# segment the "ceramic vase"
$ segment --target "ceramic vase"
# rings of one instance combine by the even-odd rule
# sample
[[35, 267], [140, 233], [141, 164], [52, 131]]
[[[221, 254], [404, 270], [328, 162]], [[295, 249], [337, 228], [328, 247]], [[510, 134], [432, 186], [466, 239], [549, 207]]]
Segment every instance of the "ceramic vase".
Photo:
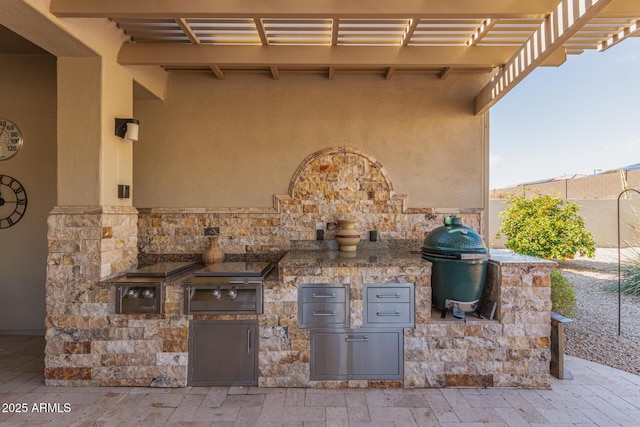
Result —
[[214, 263], [223, 261], [225, 256], [224, 251], [218, 246], [218, 242], [219, 236], [208, 236], [210, 242], [209, 246], [202, 255], [202, 261], [205, 265], [209, 265]]
[[339, 225], [340, 229], [336, 233], [335, 239], [339, 245], [339, 250], [345, 252], [353, 252], [357, 250], [357, 245], [360, 241], [360, 232], [355, 229], [355, 221], [351, 220], [338, 220]]

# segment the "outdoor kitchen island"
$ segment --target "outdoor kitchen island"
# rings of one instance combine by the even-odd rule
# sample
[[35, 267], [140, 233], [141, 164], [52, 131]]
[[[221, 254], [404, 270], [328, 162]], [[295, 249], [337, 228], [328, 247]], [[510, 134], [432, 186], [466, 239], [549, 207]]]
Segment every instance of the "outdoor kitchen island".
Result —
[[[278, 281], [264, 281], [264, 313], [260, 318], [259, 387], [436, 387], [457, 386], [550, 388], [549, 365], [550, 301], [549, 273], [552, 263], [527, 257], [516, 256], [502, 252], [489, 261], [485, 295], [497, 303], [495, 320], [480, 319], [468, 314], [465, 320], [456, 319], [449, 315], [442, 320], [439, 311], [431, 308], [431, 264], [412, 252], [392, 250], [358, 250], [355, 254], [332, 251], [293, 251], [287, 253], [278, 264]], [[413, 284], [415, 309], [415, 326], [403, 328], [403, 374], [401, 380], [382, 380], [352, 379], [317, 381], [310, 380], [312, 366], [311, 337], [313, 329], [298, 328], [299, 289], [309, 284], [347, 285], [349, 328], [356, 333], [367, 321], [362, 314], [366, 312], [366, 286]]]
[[[232, 322], [257, 325], [250, 337], [257, 342], [255, 383], [260, 387], [313, 387], [317, 388], [372, 387], [382, 388], [459, 386], [549, 388], [550, 278], [551, 262], [504, 253], [492, 254], [488, 267], [485, 295], [497, 303], [494, 320], [480, 319], [468, 314], [465, 321], [449, 315], [442, 319], [439, 311], [431, 308], [431, 263], [423, 260], [418, 253], [390, 249], [360, 250], [347, 254], [336, 250], [290, 250], [263, 279], [262, 312], [237, 314], [187, 314], [184, 301], [193, 272], [185, 272], [165, 278], [162, 284], [164, 299], [162, 313], [120, 314], [116, 312], [116, 287], [119, 277], [88, 286], [83, 293], [72, 293], [73, 299], [61, 301], [58, 315], [48, 317], [45, 383], [51, 386], [119, 386], [184, 387], [189, 385], [188, 374], [192, 350], [189, 340], [192, 322]], [[338, 305], [327, 308], [325, 300], [319, 305], [305, 298], [334, 296]], [[344, 342], [356, 346], [368, 341], [374, 346], [371, 351], [345, 350]], [[213, 341], [212, 351], [228, 352], [226, 346]], [[400, 304], [393, 307], [385, 298], [397, 296]], [[314, 312], [324, 325], [313, 327]], [[301, 309], [311, 317], [298, 316]], [[375, 313], [384, 317], [376, 320]]]

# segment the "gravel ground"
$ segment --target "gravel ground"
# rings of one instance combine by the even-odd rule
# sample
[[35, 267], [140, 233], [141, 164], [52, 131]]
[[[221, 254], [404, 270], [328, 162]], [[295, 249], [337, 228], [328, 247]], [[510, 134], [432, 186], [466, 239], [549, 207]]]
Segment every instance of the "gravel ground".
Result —
[[[601, 249], [596, 250], [596, 259], [581, 258], [563, 263], [559, 267], [565, 276], [574, 283], [577, 300], [577, 305], [573, 322], [565, 326], [566, 345], [565, 354], [588, 360], [640, 375], [640, 298], [621, 295], [621, 335], [618, 337], [618, 294], [607, 292], [606, 288], [612, 284], [617, 285], [617, 249]], [[623, 250], [622, 259], [626, 254]]]

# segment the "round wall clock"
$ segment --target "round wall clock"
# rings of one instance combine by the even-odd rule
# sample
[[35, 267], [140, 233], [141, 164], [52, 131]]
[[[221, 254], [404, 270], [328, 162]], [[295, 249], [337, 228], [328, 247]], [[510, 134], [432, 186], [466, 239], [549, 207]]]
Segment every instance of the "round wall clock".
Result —
[[18, 127], [11, 121], [0, 118], [0, 160], [6, 160], [16, 155], [20, 150], [23, 144], [23, 139], [22, 134]]
[[0, 229], [8, 228], [16, 224], [22, 218], [26, 211], [27, 203], [27, 195], [25, 189], [19, 181], [7, 175], [0, 175]]

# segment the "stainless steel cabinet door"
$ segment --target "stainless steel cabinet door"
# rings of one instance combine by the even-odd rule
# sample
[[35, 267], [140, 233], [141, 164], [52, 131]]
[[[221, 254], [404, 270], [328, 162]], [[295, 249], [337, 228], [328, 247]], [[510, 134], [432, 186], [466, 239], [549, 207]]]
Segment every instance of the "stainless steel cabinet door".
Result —
[[379, 379], [403, 379], [403, 329], [359, 329], [350, 331], [320, 330], [312, 330], [311, 340], [310, 375], [310, 380]]
[[257, 333], [258, 325], [257, 320], [249, 320], [209, 321], [190, 321], [189, 340], [189, 352], [188, 385], [197, 386], [236, 385], [257, 385], [258, 341]]

